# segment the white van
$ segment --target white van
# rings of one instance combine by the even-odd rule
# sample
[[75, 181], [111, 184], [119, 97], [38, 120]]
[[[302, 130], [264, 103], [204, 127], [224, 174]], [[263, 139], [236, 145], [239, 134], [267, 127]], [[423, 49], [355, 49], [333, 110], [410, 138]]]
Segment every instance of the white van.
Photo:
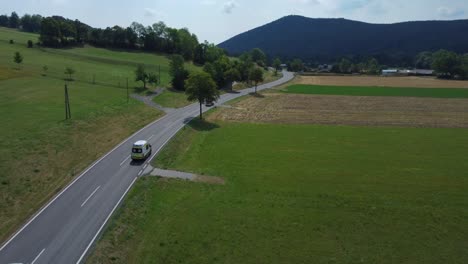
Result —
[[151, 155], [152, 150], [152, 146], [145, 140], [141, 140], [139, 141], [138, 141], [133, 144], [131, 156], [132, 160], [143, 160], [147, 158]]

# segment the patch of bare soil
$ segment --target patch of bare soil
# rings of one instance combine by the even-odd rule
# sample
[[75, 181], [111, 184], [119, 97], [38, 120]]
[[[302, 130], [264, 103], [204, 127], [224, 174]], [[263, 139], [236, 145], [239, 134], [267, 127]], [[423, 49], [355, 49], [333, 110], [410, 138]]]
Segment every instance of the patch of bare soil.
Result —
[[348, 96], [308, 95], [291, 94], [263, 93], [264, 97], [250, 97], [234, 104], [232, 108], [223, 108], [210, 114], [208, 119], [226, 121], [262, 123], [320, 124], [347, 125], [392, 126], [425, 127], [447, 127], [468, 128], [468, 99], [415, 98], [411, 97], [370, 97]]
[[211, 176], [197, 175], [196, 176], [193, 181], [198, 182], [208, 183], [210, 184], [223, 185], [225, 184], [225, 180], [223, 178]]
[[418, 77], [414, 76], [402, 77], [392, 77], [370, 76], [298, 76], [294, 82], [299, 84], [322, 85], [349, 86], [375, 86], [398, 87], [434, 88], [468, 88], [468, 81], [448, 80], [443, 80], [432, 77]]

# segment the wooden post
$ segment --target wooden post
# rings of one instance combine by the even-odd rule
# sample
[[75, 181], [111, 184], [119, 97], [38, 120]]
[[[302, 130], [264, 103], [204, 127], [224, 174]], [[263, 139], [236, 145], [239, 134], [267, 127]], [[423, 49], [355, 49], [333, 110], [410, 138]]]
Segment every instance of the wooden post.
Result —
[[65, 86], [65, 110], [66, 120], [69, 119], [71, 119], [71, 111], [69, 99], [68, 88], [66, 83]]
[[64, 98], [65, 114], [65, 118], [67, 121], [68, 117], [68, 113], [67, 98], [67, 86], [65, 83], [64, 90]]

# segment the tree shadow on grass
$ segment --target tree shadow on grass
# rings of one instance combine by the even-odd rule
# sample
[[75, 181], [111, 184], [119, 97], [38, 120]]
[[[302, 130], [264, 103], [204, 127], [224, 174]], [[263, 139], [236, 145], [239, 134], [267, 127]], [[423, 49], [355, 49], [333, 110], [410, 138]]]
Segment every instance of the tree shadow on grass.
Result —
[[207, 120], [201, 120], [197, 117], [189, 121], [190, 120], [185, 120], [188, 121], [187, 126], [188, 126], [197, 131], [210, 131], [221, 127], [218, 124], [206, 121]]
[[148, 89], [141, 87], [134, 87], [133, 90], [135, 93], [140, 94], [143, 92], [144, 92]]
[[229, 89], [222, 90], [226, 93], [233, 94], [238, 94], [241, 92], [234, 90], [230, 89]]
[[258, 93], [251, 92], [253, 93], [249, 93], [250, 96], [258, 98], [264, 98], [266, 97], [262, 94]]

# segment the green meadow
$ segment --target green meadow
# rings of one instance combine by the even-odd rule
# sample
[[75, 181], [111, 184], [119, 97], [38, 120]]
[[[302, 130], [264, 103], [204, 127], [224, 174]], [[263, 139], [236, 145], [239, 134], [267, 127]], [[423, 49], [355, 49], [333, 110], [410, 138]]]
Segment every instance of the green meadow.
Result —
[[[59, 49], [41, 48], [35, 44], [33, 48], [27, 48], [27, 40], [37, 43], [38, 35], [4, 28], [0, 28], [0, 123], [0, 191], [2, 195], [0, 202], [0, 240], [4, 239], [10, 234], [45, 202], [70, 181], [83, 169], [131, 134], [162, 115], [163, 113], [132, 99], [127, 102], [127, 77], [130, 92], [144, 92], [141, 88], [142, 84], [134, 81], [134, 71], [137, 65], [143, 63], [149, 71], [157, 73], [161, 70], [161, 86], [169, 85], [168, 69], [170, 60], [164, 55], [139, 52], [117, 51], [86, 46], [81, 48]], [[64, 103], [64, 87], [66, 83], [69, 89], [72, 119], [65, 122]], [[66, 81], [65, 67], [72, 67], [76, 72], [73, 76], [73, 81]], [[14, 52], [20, 52], [25, 59], [19, 66], [13, 62]], [[195, 66], [187, 64], [188, 69], [196, 70]]]
[[463, 129], [432, 129], [297, 125], [251, 124], [219, 122], [208, 124], [192, 120], [164, 149], [154, 162], [155, 166], [221, 177], [226, 181], [225, 186], [149, 177], [139, 179], [99, 242], [88, 263], [467, 263], [468, 220], [468, 162], [468, 131]]
[[286, 93], [305, 94], [332, 95], [364, 96], [394, 96], [417, 97], [446, 98], [468, 98], [468, 89], [450, 88], [418, 88], [376, 87], [366, 87], [344, 86], [332, 86], [306, 85], [297, 84], [295, 85], [291, 85], [287, 87], [282, 91]]

